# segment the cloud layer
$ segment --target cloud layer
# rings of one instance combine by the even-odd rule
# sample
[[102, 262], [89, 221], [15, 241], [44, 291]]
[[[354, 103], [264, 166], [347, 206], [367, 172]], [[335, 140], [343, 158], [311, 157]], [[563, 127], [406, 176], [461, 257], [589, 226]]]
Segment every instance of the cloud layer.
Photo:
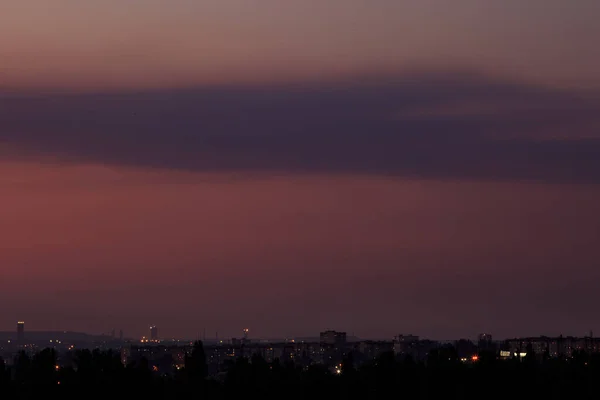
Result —
[[0, 98], [0, 136], [5, 157], [18, 158], [26, 154], [52, 156], [64, 160], [80, 160], [113, 164], [210, 171], [235, 171], [284, 173], [307, 172], [332, 172], [453, 179], [457, 178], [585, 183], [600, 183], [600, 100], [589, 94], [554, 90], [470, 74], [431, 74], [406, 75], [392, 79], [362, 79], [310, 85], [221, 87], [129, 93], [68, 94], [6, 94]]

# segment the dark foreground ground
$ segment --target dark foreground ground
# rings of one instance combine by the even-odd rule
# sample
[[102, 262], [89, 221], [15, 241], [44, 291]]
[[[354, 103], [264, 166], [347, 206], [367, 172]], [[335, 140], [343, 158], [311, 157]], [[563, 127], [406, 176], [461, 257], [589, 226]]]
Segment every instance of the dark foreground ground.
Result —
[[0, 399], [85, 399], [92, 398], [115, 399], [221, 399], [225, 398], [280, 399], [373, 399], [386, 398], [409, 399], [482, 399], [494, 398], [565, 399], [600, 399], [600, 358], [583, 354], [563, 360], [527, 357], [521, 360], [499, 360], [493, 355], [482, 354], [477, 362], [470, 364], [461, 363], [451, 348], [432, 352], [426, 363], [416, 363], [409, 359], [398, 359], [392, 354], [385, 354], [370, 363], [354, 369], [351, 358], [342, 363], [341, 373], [333, 373], [325, 367], [317, 365], [305, 369], [292, 364], [268, 363], [257, 357], [251, 360], [239, 359], [230, 365], [227, 372], [218, 380], [207, 377], [207, 368], [201, 343], [186, 360], [186, 367], [169, 376], [153, 373], [145, 361], [123, 367], [117, 353], [80, 351], [73, 366], [57, 368], [55, 352], [46, 349], [32, 357], [22, 355], [17, 358], [15, 365], [9, 368], [0, 363]]

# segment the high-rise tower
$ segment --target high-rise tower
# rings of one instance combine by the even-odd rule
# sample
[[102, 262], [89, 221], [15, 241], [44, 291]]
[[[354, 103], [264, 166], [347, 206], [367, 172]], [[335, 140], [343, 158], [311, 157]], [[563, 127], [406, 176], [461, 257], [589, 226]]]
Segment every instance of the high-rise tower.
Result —
[[22, 343], [24, 341], [25, 333], [24, 322], [22, 321], [18, 321], [17, 324], [17, 338], [18, 342]]

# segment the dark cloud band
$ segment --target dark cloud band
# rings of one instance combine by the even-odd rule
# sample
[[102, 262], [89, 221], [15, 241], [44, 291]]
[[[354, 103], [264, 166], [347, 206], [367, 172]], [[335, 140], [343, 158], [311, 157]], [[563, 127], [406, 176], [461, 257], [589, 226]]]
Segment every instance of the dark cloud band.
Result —
[[565, 91], [554, 90], [466, 74], [417, 74], [393, 79], [347, 81], [316, 85], [203, 88], [132, 93], [44, 94], [13, 94], [0, 97], [0, 140], [11, 147], [43, 154], [58, 154], [65, 160], [83, 160], [103, 163], [210, 171], [243, 170], [253, 171], [361, 173], [447, 179], [460, 178], [503, 180], [531, 180], [578, 183], [600, 183], [600, 101]]

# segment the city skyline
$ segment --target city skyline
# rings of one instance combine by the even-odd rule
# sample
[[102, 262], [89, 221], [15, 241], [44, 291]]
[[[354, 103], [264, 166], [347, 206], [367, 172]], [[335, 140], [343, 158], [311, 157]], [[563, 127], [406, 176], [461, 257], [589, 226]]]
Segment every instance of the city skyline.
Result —
[[[322, 335], [329, 333], [333, 334], [342, 333], [347, 341], [382, 340], [387, 341], [392, 340], [396, 341], [403, 337], [444, 342], [457, 340], [490, 341], [494, 338], [497, 342], [519, 338], [544, 337], [574, 337], [579, 338], [586, 337], [595, 338], [593, 331], [574, 334], [567, 329], [558, 334], [538, 333], [534, 335], [528, 334], [521, 334], [504, 337], [499, 337], [489, 332], [472, 332], [468, 334], [452, 338], [430, 337], [421, 335], [416, 332], [397, 332], [392, 336], [379, 336], [369, 337], [339, 329], [323, 328], [318, 332], [312, 332], [305, 335], [295, 334], [279, 337], [264, 333], [260, 336], [251, 335], [249, 328], [240, 329], [237, 333], [213, 331], [214, 337], [207, 333], [205, 328], [202, 332], [191, 336], [179, 337], [172, 335], [158, 335], [158, 325], [148, 325], [145, 331], [141, 329], [128, 336], [124, 336], [124, 331], [120, 329], [118, 337], [114, 328], [109, 331], [99, 332], [79, 332], [75, 330], [67, 329], [51, 330], [45, 329], [27, 330], [37, 336], [44, 333], [82, 334], [97, 338], [102, 337], [113, 340], [130, 341], [135, 344], [155, 344], [173, 341], [190, 341], [201, 340], [207, 342], [215, 342], [230, 343], [234, 341], [274, 340], [279, 341], [306, 340], [317, 340], [321, 335], [321, 340], [335, 340]], [[25, 321], [18, 321], [15, 335], [12, 339], [20, 343], [27, 339], [25, 335]], [[4, 336], [11, 331], [0, 331]]]
[[194, 338], [198, 334], [236, 336], [246, 327], [256, 336], [309, 335], [327, 328], [340, 329], [365, 337], [390, 337], [403, 330], [434, 338], [455, 338], [489, 331], [497, 337], [600, 333], [597, 314], [600, 249], [600, 58], [596, 38], [600, 36], [600, 2], [593, 0], [497, 0], [394, 0], [186, 1], [130, 0], [127, 7], [115, 0], [84, 2], [73, 0], [3, 0], [0, 5], [0, 316], [0, 331], [14, 331], [16, 321], [26, 321], [27, 329], [72, 330], [83, 332], [125, 332], [125, 336], [150, 336], [148, 326], [157, 325], [160, 335]]

